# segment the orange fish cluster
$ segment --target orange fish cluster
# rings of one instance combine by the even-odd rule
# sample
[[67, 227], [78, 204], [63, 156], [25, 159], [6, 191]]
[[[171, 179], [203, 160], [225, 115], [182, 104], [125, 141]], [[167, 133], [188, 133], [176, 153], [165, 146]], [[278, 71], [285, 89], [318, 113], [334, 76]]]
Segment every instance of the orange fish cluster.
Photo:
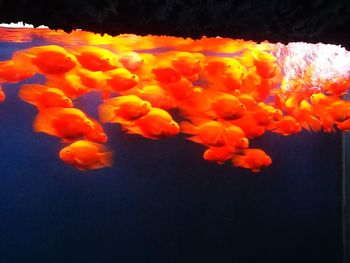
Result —
[[[0, 62], [0, 83], [19, 82], [38, 74], [44, 75], [46, 79], [45, 84], [23, 84], [19, 91], [19, 96], [22, 100], [35, 106], [38, 111], [33, 123], [34, 131], [44, 133], [61, 138], [67, 145], [60, 150], [59, 156], [62, 161], [81, 170], [97, 169], [113, 165], [113, 152], [104, 145], [109, 139], [103, 128], [102, 123], [117, 123], [126, 133], [134, 134], [151, 139], [160, 139], [175, 136], [180, 133], [188, 134], [187, 139], [204, 146], [203, 158], [208, 161], [222, 164], [228, 161], [234, 166], [250, 169], [254, 173], [272, 164], [272, 159], [261, 149], [249, 148], [249, 140], [261, 136], [266, 132], [288, 135], [299, 133], [304, 129], [314, 132], [324, 131], [331, 132], [337, 130], [350, 131], [350, 102], [341, 99], [349, 85], [349, 80], [344, 78], [336, 82], [325, 81], [321, 90], [282, 90], [283, 70], [271, 50], [262, 50], [257, 44], [255, 48], [244, 49], [232, 56], [222, 56], [201, 51], [206, 44], [211, 49], [216, 40], [204, 39], [200, 53], [193, 46], [191, 52], [170, 50], [166, 51], [117, 51], [112, 49], [96, 46], [68, 47], [64, 48], [56, 45], [39, 46], [15, 52], [10, 60]], [[93, 118], [74, 106], [74, 100], [91, 91], [99, 92], [103, 100], [98, 107], [99, 121]], [[0, 93], [1, 102], [6, 98], [1, 88]], [[169, 114], [176, 109], [178, 113], [176, 117]]]

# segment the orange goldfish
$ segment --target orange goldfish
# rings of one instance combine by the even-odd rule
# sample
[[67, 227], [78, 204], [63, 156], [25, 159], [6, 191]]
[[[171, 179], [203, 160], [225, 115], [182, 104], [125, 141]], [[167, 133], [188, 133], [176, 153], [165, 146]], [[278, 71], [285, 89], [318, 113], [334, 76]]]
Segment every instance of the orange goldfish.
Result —
[[164, 110], [157, 108], [151, 108], [150, 112], [144, 116], [136, 120], [132, 124], [124, 125], [123, 124], [123, 128], [130, 134], [137, 134], [150, 139], [158, 139], [175, 136], [179, 133], [179, 125], [174, 121], [169, 113]]
[[343, 121], [338, 123], [337, 126], [338, 129], [345, 132], [350, 132], [350, 119], [347, 119]]
[[349, 80], [344, 80], [334, 83], [329, 83], [329, 84], [325, 86], [325, 89], [331, 94], [335, 96], [339, 96], [343, 95], [347, 93], [347, 90], [350, 86]]
[[100, 143], [104, 143], [108, 141], [108, 137], [100, 123], [96, 120], [92, 118], [88, 118], [92, 121], [93, 124], [90, 130], [87, 131], [85, 135], [86, 139], [87, 139], [94, 142]]
[[3, 90], [1, 84], [0, 86], [0, 102], [1, 102], [5, 101], [6, 97], [6, 95]]
[[191, 124], [190, 122], [186, 121], [181, 122], [180, 126], [182, 131], [180, 132], [193, 135], [192, 137], [187, 138], [187, 139], [197, 143], [209, 146], [216, 147], [220, 147], [226, 145], [232, 146], [240, 148], [244, 148], [248, 147], [248, 141], [245, 137], [244, 133], [241, 128], [236, 126], [232, 125], [225, 124], [221, 122], [211, 120], [199, 119], [199, 118], [194, 121], [198, 125]]
[[69, 165], [75, 166], [78, 169], [83, 171], [86, 170], [91, 170], [98, 169], [106, 167], [111, 167], [113, 162], [114, 153], [103, 145], [84, 140], [79, 140], [65, 147], [59, 151], [59, 158], [64, 162]]
[[78, 50], [76, 56], [79, 62], [84, 68], [89, 70], [92, 71], [106, 71], [114, 69], [118, 67], [116, 54], [115, 54], [107, 49], [102, 48], [93, 46], [84, 46]]
[[236, 148], [248, 148], [249, 146], [249, 141], [245, 136], [244, 131], [238, 126], [231, 124], [227, 123], [225, 126], [224, 136], [225, 138], [225, 143], [230, 146], [234, 146]]
[[350, 102], [342, 100], [341, 100], [333, 102], [328, 108], [328, 111], [329, 113], [335, 121], [342, 121], [350, 117]]
[[120, 55], [119, 60], [119, 61], [123, 66], [125, 68], [131, 72], [135, 72], [139, 70], [143, 65], [144, 63], [144, 59], [138, 53], [131, 51], [129, 52], [127, 52]]
[[198, 78], [198, 74], [202, 71], [203, 67], [201, 61], [202, 61], [204, 57], [202, 54], [198, 53], [180, 52], [176, 52], [173, 59], [172, 60], [172, 65], [184, 76], [192, 81], [196, 80]]
[[164, 89], [168, 92], [171, 97], [178, 101], [180, 101], [189, 98], [194, 92], [194, 87], [192, 83], [193, 82], [191, 82], [185, 78], [183, 78], [178, 81], [163, 85]]
[[188, 138], [187, 139], [197, 143], [209, 146], [218, 147], [224, 146], [226, 144], [224, 134], [224, 126], [220, 123], [216, 121], [210, 120], [205, 120], [200, 122], [197, 126], [187, 121], [183, 121], [180, 125], [182, 133], [194, 135]]
[[260, 171], [261, 169], [266, 167], [270, 165], [272, 162], [271, 158], [262, 150], [260, 149], [244, 149], [243, 151], [242, 149], [242, 154], [236, 154], [232, 159], [232, 165], [238, 167], [246, 168], [251, 170], [251, 171], [255, 173]]
[[0, 83], [3, 83], [7, 82], [12, 83], [18, 82], [32, 77], [35, 75], [35, 70], [31, 67], [23, 67], [20, 65], [15, 64], [13, 61], [9, 60], [10, 61], [1, 61], [0, 64]]
[[151, 109], [151, 104], [147, 101], [143, 100], [135, 95], [126, 95], [112, 98], [103, 102], [105, 103], [100, 104], [99, 109], [99, 115], [100, 119], [103, 123], [107, 122], [114, 123], [125, 123], [136, 120], [145, 115], [148, 114]]
[[21, 86], [19, 92], [19, 96], [22, 100], [27, 102], [37, 107], [38, 110], [42, 110], [46, 108], [53, 107], [57, 107], [68, 108], [73, 107], [72, 100], [65, 95], [62, 91], [56, 88], [46, 86], [38, 84], [25, 84]]
[[265, 127], [258, 124], [254, 117], [253, 118], [252, 114], [247, 112], [242, 118], [235, 120], [229, 122], [241, 128], [248, 139], [250, 139], [258, 137], [264, 134], [265, 132]]
[[63, 74], [71, 70], [76, 67], [77, 63], [76, 57], [63, 48], [55, 45], [44, 46], [34, 47], [26, 50], [25, 53], [29, 56], [31, 63], [37, 67], [40, 73], [47, 74]]
[[203, 155], [203, 159], [204, 159], [211, 162], [215, 162], [218, 164], [223, 164], [228, 160], [232, 159], [235, 152], [235, 148], [230, 146], [224, 145], [226, 146], [218, 147], [210, 147], [204, 151]]
[[273, 129], [272, 132], [279, 133], [286, 136], [289, 135], [293, 134], [298, 133], [301, 131], [301, 126], [294, 117], [290, 116], [285, 116], [281, 117], [279, 121], [278, 120], [277, 128]]
[[69, 108], [51, 107], [53, 108], [48, 108], [39, 112], [35, 118], [33, 125], [34, 132], [43, 132], [53, 136], [61, 137], [64, 140], [75, 140], [85, 136], [93, 130], [94, 126], [94, 122], [89, 118], [81, 110], [74, 108]]
[[299, 106], [294, 106], [291, 110], [291, 114], [301, 125], [301, 126], [309, 131], [317, 132], [321, 130], [322, 125], [320, 120], [316, 117], [314, 115], [314, 109], [312, 105], [305, 100], [302, 100]]
[[155, 79], [159, 82], [163, 84], [167, 84], [179, 81], [180, 80], [182, 76], [180, 72], [178, 70], [171, 66], [164, 65], [164, 66], [161, 64], [154, 68], [153, 68], [152, 72], [155, 76]]
[[97, 72], [86, 70], [88, 69], [81, 68], [76, 72], [77, 76], [79, 76], [81, 84], [89, 89], [99, 90], [103, 89], [106, 85], [107, 84], [105, 75], [100, 71], [95, 71]]
[[187, 99], [180, 104], [179, 104], [181, 109], [185, 115], [193, 115], [202, 116], [205, 118], [215, 119], [232, 120], [241, 118], [246, 112], [246, 108], [244, 104], [242, 104], [236, 96], [222, 92], [209, 89], [201, 89], [197, 87], [194, 87], [192, 95]]
[[255, 49], [252, 53], [255, 59], [254, 60], [254, 64], [256, 68], [257, 73], [263, 78], [268, 79], [274, 77], [276, 74], [277, 65], [275, 64], [276, 59], [274, 56], [268, 53], [256, 50]]
[[168, 92], [163, 89], [158, 85], [147, 85], [143, 87], [131, 89], [125, 92], [125, 94], [133, 94], [139, 97], [144, 100], [150, 102], [153, 107], [160, 108], [166, 110], [168, 110], [172, 108], [175, 108], [176, 104], [175, 100], [168, 94]]
[[75, 99], [91, 91], [91, 89], [83, 85], [80, 77], [74, 74], [64, 74], [66, 75], [58, 76], [53, 76], [47, 77], [46, 85], [54, 87], [61, 90], [64, 94], [70, 98]]
[[138, 76], [123, 68], [118, 68], [113, 70], [107, 71], [105, 72], [106, 76], [107, 84], [111, 87], [113, 91], [118, 92], [124, 91], [130, 89], [138, 85], [139, 80]]

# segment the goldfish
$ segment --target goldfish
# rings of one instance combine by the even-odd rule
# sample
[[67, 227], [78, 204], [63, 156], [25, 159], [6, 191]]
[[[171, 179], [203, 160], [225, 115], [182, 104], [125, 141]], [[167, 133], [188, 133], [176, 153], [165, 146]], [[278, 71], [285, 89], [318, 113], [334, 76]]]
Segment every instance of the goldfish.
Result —
[[93, 170], [102, 168], [107, 167], [111, 167], [113, 163], [114, 153], [106, 147], [100, 144], [99, 144], [84, 140], [79, 140], [67, 146], [66, 146], [59, 151], [59, 158], [64, 162], [69, 165], [71, 165], [82, 171], [89, 170]]
[[245, 149], [239, 154], [235, 154], [233, 158], [232, 159], [232, 165], [238, 167], [246, 168], [251, 170], [251, 171], [255, 173], [260, 171], [261, 169], [269, 166], [272, 162], [271, 158], [264, 151], [260, 149]]
[[150, 102], [152, 106], [152, 107], [159, 108], [166, 110], [168, 110], [176, 107], [176, 103], [174, 99], [174, 98], [171, 97], [169, 93], [158, 85], [146, 85], [141, 88], [137, 88], [131, 89], [125, 92], [124, 94], [132, 94], [137, 96], [146, 101]]
[[30, 59], [31, 63], [37, 67], [40, 73], [45, 74], [63, 74], [71, 70], [76, 67], [78, 63], [75, 56], [67, 51], [67, 50], [59, 46], [53, 45], [44, 46], [34, 47], [26, 50], [25, 52]]
[[198, 119], [194, 122], [198, 124], [195, 125], [187, 121], [183, 121], [180, 125], [182, 133], [193, 135], [187, 139], [200, 144], [207, 145], [205, 146], [220, 147], [226, 145], [226, 144], [231, 146], [240, 147], [244, 148], [248, 146], [248, 140], [246, 139], [243, 131], [240, 127], [232, 125], [228, 125], [218, 121], [201, 119]]
[[59, 89], [38, 84], [25, 84], [20, 87], [19, 96], [22, 100], [27, 102], [37, 107], [38, 110], [42, 110], [46, 108], [53, 107], [57, 107], [68, 108], [73, 107], [72, 100], [68, 97]]
[[203, 159], [210, 162], [215, 162], [218, 164], [223, 164], [227, 161], [233, 158], [235, 152], [235, 148], [234, 147], [225, 145], [226, 146], [216, 147], [210, 147], [204, 151], [203, 155]]
[[197, 143], [202, 144], [207, 146], [220, 147], [226, 144], [224, 136], [224, 128], [222, 124], [216, 121], [210, 120], [201, 121], [197, 126], [187, 121], [180, 122], [181, 131], [182, 133], [194, 135], [186, 139]]
[[87, 139], [94, 142], [100, 143], [104, 143], [108, 141], [108, 137], [103, 128], [101, 124], [96, 120], [92, 118], [88, 118], [92, 121], [92, 124], [91, 129], [88, 129], [85, 135], [86, 139]]
[[35, 132], [42, 132], [46, 133], [50, 135], [59, 137], [66, 141], [75, 140], [79, 139], [85, 136], [91, 132], [94, 128], [94, 122], [80, 110], [75, 108], [67, 108], [53, 107], [40, 111], [34, 119], [33, 128]]
[[3, 90], [2, 86], [0, 84], [0, 102], [4, 102], [6, 98], [6, 95], [4, 91]]
[[130, 52], [126, 52], [120, 55], [119, 57], [119, 61], [123, 66], [125, 68], [131, 72], [135, 72], [139, 70], [143, 65], [144, 63], [144, 59], [138, 53], [131, 51]]
[[247, 71], [245, 67], [241, 65], [239, 61], [233, 58], [209, 58], [204, 68], [205, 75], [209, 82], [214, 83], [217, 89], [230, 93], [236, 90], [241, 88], [242, 84], [242, 80], [246, 77]]
[[127, 125], [123, 125], [124, 130], [126, 130], [128, 134], [137, 134], [143, 137], [151, 139], [158, 139], [170, 137], [177, 135], [180, 131], [178, 123], [174, 121], [170, 114], [166, 111], [158, 108], [151, 108], [148, 114], [142, 117]]
[[181, 101], [188, 98], [193, 95], [194, 91], [194, 87], [191, 81], [190, 81], [185, 78], [182, 78], [178, 81], [174, 82], [163, 85], [164, 89], [168, 92], [169, 95], [177, 101]]
[[274, 56], [268, 53], [262, 51], [254, 50], [252, 53], [255, 59], [254, 60], [254, 64], [256, 68], [257, 73], [263, 78], [268, 79], [273, 77], [276, 75], [276, 71], [277, 67], [275, 63], [276, 59]]
[[181, 109], [185, 115], [194, 115], [201, 116], [212, 119], [232, 120], [241, 118], [245, 114], [246, 108], [244, 104], [240, 102], [236, 96], [212, 89], [208, 89], [204, 90], [193, 86], [192, 95], [180, 104], [179, 104]]
[[171, 62], [175, 69], [179, 71], [183, 76], [192, 81], [194, 81], [198, 78], [198, 74], [202, 71], [203, 67], [202, 61], [204, 60], [204, 56], [202, 54], [198, 53], [180, 52], [175, 52], [174, 57]]
[[337, 126], [338, 129], [345, 132], [350, 132], [350, 119], [347, 119], [343, 121], [338, 123]]
[[75, 99], [92, 90], [83, 84], [80, 77], [78, 75], [74, 74], [66, 74], [62, 76], [53, 76], [47, 77], [46, 83], [44, 83], [48, 86], [51, 86], [61, 90], [66, 96], [72, 99]]
[[157, 67], [152, 70], [152, 71], [155, 76], [155, 79], [161, 83], [166, 84], [173, 83], [179, 81], [181, 78], [181, 74], [179, 71], [172, 67]]
[[88, 89], [100, 90], [104, 88], [107, 84], [106, 79], [106, 77], [104, 73], [100, 71], [90, 71], [86, 69], [82, 68], [81, 68], [77, 71], [76, 75], [80, 78], [79, 83]]
[[147, 101], [143, 100], [135, 95], [123, 95], [125, 96], [120, 96], [109, 99], [104, 101], [104, 103], [100, 104], [99, 109], [99, 115], [100, 119], [103, 123], [107, 122], [114, 123], [124, 123], [136, 120], [149, 113], [151, 109], [151, 104]]
[[314, 108], [310, 103], [303, 99], [298, 107], [297, 105], [293, 107], [292, 108], [290, 112], [293, 117], [299, 122], [301, 126], [309, 131], [316, 132], [320, 131], [322, 127], [322, 123], [321, 122], [318, 118], [314, 116]]
[[248, 139], [250, 139], [262, 136], [265, 132], [266, 130], [264, 126], [258, 124], [254, 117], [253, 117], [251, 113], [246, 113], [244, 116], [239, 119], [230, 121], [230, 123], [239, 127], [242, 129], [245, 135]]
[[76, 56], [78, 60], [82, 67], [91, 71], [107, 71], [112, 70], [118, 67], [117, 58], [116, 54], [115, 54], [107, 49], [102, 48], [93, 46], [85, 46], [81, 48], [76, 52]]
[[113, 70], [107, 71], [106, 72], [105, 71], [107, 84], [111, 87], [112, 91], [119, 92], [124, 91], [130, 89], [134, 87], [138, 84], [139, 80], [138, 76], [123, 68], [118, 68]]
[[350, 103], [346, 101], [342, 100], [340, 100], [332, 103], [331, 104], [327, 109], [329, 113], [334, 120], [335, 121], [342, 121], [350, 117]]
[[34, 76], [36, 72], [35, 72], [34, 68], [30, 67], [23, 67], [20, 65], [15, 64], [12, 60], [8, 60], [10, 61], [0, 61], [0, 83], [4, 83], [8, 82], [11, 83], [19, 82], [32, 77]]
[[349, 80], [344, 80], [339, 82], [333, 83], [327, 83], [329, 84], [325, 86], [326, 91], [332, 95], [336, 96], [340, 96], [346, 94], [347, 92], [347, 90], [350, 86]]
[[286, 136], [289, 135], [293, 134], [298, 133], [301, 131], [301, 126], [294, 117], [290, 116], [284, 116], [279, 119], [279, 120], [276, 128], [272, 130], [272, 132], [279, 133]]

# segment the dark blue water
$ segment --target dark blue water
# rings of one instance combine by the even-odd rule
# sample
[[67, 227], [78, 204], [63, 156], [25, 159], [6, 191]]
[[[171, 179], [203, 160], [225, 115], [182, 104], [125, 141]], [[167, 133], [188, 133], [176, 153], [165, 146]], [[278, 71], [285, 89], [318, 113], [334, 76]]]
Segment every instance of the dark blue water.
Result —
[[[108, 145], [117, 152], [114, 168], [83, 173], [61, 162], [56, 154], [62, 146], [60, 139], [32, 131], [32, 121], [35, 115], [35, 108], [19, 100], [17, 96], [19, 84], [3, 85], [8, 98], [0, 107], [0, 263], [17, 262], [99, 262], [264, 262], [325, 262], [340, 263], [342, 258], [341, 205], [341, 134], [316, 134], [304, 133], [287, 137], [268, 134], [252, 142], [253, 146], [260, 146], [273, 158], [273, 164], [258, 174], [224, 165], [222, 166], [205, 162], [201, 157], [202, 147], [178, 137], [157, 142], [123, 134], [116, 125], [105, 125], [110, 138]], [[94, 116], [98, 100], [95, 93], [81, 99], [78, 106]], [[14, 50], [25, 48], [24, 44], [0, 44], [0, 60], [8, 59]], [[26, 82], [41, 82], [41, 78], [37, 77]]]

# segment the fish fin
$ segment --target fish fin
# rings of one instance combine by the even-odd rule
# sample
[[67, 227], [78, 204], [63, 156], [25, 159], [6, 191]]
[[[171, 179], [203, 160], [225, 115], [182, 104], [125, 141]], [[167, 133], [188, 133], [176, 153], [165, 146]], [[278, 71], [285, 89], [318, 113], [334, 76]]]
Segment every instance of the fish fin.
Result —
[[240, 166], [241, 162], [241, 156], [239, 155], [234, 155], [231, 161], [232, 165], [236, 167], [239, 166]]
[[250, 170], [254, 173], [257, 173], [261, 171], [261, 169], [252, 169]]
[[197, 132], [197, 127], [191, 123], [187, 121], [184, 121], [180, 123], [180, 129], [182, 133], [189, 134], [196, 134]]
[[199, 115], [197, 117], [197, 115], [195, 116], [191, 116], [189, 119], [191, 120], [191, 124], [192, 122], [195, 126], [199, 126], [203, 124], [208, 122], [209, 121], [208, 118], [203, 117]]
[[37, 105], [38, 103], [38, 101], [37, 100], [39, 95], [44, 91], [46, 87], [42, 85], [34, 84], [25, 84], [21, 86], [21, 87], [18, 94], [21, 100], [25, 101], [31, 104]]
[[113, 151], [107, 151], [99, 154], [100, 159], [99, 160], [101, 164], [105, 167], [107, 166], [110, 167], [113, 165], [114, 153]]
[[244, 162], [243, 155], [237, 154], [235, 154], [232, 159], [231, 162], [233, 166], [237, 167], [248, 168], [250, 167], [247, 167], [246, 163]]
[[107, 89], [103, 89], [101, 92], [102, 99], [109, 99], [111, 95], [111, 91]]
[[127, 134], [135, 134], [142, 135], [143, 137], [143, 133], [141, 129], [140, 128], [140, 127], [133, 125], [123, 125], [123, 129], [125, 130]]
[[187, 139], [191, 141], [199, 144], [203, 144], [203, 141], [197, 136], [193, 136], [188, 138]]
[[307, 123], [309, 128], [308, 130], [314, 132], [319, 132], [321, 130], [322, 126], [321, 121], [317, 118], [312, 116], [308, 119]]
[[50, 110], [55, 108], [49, 108], [51, 109], [44, 110], [39, 112], [36, 116], [33, 123], [33, 130], [36, 132], [43, 132], [54, 136], [58, 136], [58, 135], [57, 131], [53, 128], [52, 123], [53, 115], [49, 113], [51, 112]]
[[116, 117], [115, 114], [116, 107], [108, 103], [103, 103], [99, 105], [98, 110], [99, 114], [99, 118], [102, 123], [111, 122], [113, 122], [113, 119]]

